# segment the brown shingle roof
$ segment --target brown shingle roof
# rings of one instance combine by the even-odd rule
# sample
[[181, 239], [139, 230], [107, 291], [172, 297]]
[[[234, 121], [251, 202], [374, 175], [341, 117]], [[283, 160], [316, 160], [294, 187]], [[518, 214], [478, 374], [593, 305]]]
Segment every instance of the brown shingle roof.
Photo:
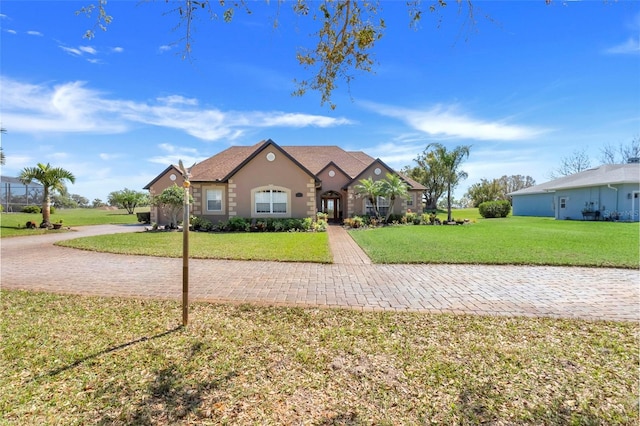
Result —
[[337, 146], [283, 146], [282, 148], [314, 174], [317, 174], [331, 162], [335, 163], [339, 168], [353, 178], [361, 172], [370, 164], [375, 160], [363, 152], [348, 152]]
[[262, 141], [252, 146], [234, 146], [227, 149], [195, 165], [191, 172], [191, 181], [221, 181], [227, 178], [228, 175], [252, 154], [269, 141]]
[[[313, 174], [316, 175], [332, 162], [353, 179], [364, 171], [376, 159], [361, 151], [346, 151], [338, 146], [278, 146], [294, 160]], [[231, 177], [230, 175], [249, 158], [268, 144], [278, 145], [270, 140], [264, 140], [252, 146], [233, 146], [195, 165], [191, 172], [191, 181], [223, 181]], [[416, 189], [423, 187], [419, 184], [403, 176]]]

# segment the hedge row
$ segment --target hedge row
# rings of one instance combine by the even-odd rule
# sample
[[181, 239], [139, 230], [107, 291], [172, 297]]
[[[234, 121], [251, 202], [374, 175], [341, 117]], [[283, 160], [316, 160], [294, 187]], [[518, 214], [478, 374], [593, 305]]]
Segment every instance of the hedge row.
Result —
[[306, 218], [302, 219], [296, 218], [274, 218], [252, 219], [237, 217], [232, 217], [228, 221], [224, 221], [214, 224], [208, 219], [200, 217], [191, 217], [191, 226], [194, 231], [209, 232], [289, 232], [326, 231], [327, 224], [326, 217], [319, 214], [316, 221], [311, 218]]

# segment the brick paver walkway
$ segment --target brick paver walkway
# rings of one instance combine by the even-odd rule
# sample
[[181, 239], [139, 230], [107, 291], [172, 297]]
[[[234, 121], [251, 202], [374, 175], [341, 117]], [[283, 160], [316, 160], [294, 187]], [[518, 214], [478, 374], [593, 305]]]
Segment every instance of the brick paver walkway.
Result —
[[[353, 247], [353, 243], [344, 230], [338, 227], [330, 229], [329, 234], [336, 263], [329, 265], [305, 263], [259, 262], [190, 259], [190, 295], [192, 301], [200, 301], [353, 308], [363, 310], [378, 310], [463, 313], [491, 315], [537, 316], [640, 321], [640, 291], [638, 270], [594, 268], [531, 267], [472, 265], [370, 265], [362, 252], [350, 253], [341, 243]], [[93, 227], [79, 228], [73, 233], [2, 239], [0, 280], [3, 289], [25, 289], [90, 295], [142, 297], [180, 299], [182, 288], [182, 260], [141, 256], [129, 256], [90, 252], [53, 246], [53, 241], [101, 233], [140, 231], [140, 226], [105, 225]]]

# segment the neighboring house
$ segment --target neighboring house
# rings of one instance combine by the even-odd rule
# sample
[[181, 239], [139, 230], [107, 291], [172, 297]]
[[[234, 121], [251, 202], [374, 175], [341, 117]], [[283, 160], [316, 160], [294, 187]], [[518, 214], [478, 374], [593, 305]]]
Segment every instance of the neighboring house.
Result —
[[[361, 179], [370, 178], [377, 180], [385, 179], [386, 173], [397, 173], [379, 159], [375, 159], [360, 151], [346, 151], [336, 146], [280, 146], [270, 139], [251, 146], [233, 146], [195, 165], [191, 171], [191, 193], [194, 199], [191, 214], [210, 219], [214, 223], [225, 221], [234, 216], [246, 218], [296, 218], [315, 217], [317, 212], [326, 212], [330, 221], [338, 222], [344, 218], [372, 213], [372, 207], [368, 200], [355, 194], [354, 187]], [[396, 200], [393, 213], [402, 214], [409, 210], [422, 213], [422, 194], [425, 188], [410, 178], [401, 176], [407, 184], [409, 191], [408, 199]], [[181, 186], [184, 180], [177, 166], [171, 165], [145, 187], [153, 197], [174, 183]], [[167, 219], [158, 208], [151, 208], [151, 221], [160, 224], [166, 224]], [[386, 213], [389, 205], [387, 200], [379, 199], [380, 214]]]
[[590, 220], [614, 220], [639, 221], [640, 163], [634, 162], [626, 164], [609, 164], [584, 171], [510, 193], [514, 216], [545, 216], [557, 219]]

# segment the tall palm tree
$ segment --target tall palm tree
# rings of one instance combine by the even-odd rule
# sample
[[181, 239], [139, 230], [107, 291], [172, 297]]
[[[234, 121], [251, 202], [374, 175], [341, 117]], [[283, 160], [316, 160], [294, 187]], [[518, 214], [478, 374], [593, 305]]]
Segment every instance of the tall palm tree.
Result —
[[18, 177], [20, 181], [26, 185], [30, 184], [34, 180], [40, 183], [43, 187], [43, 201], [42, 210], [43, 220], [41, 227], [50, 226], [50, 213], [51, 191], [65, 191], [65, 181], [75, 183], [75, 178], [72, 173], [62, 168], [52, 168], [49, 163], [45, 165], [39, 162], [36, 167], [27, 167], [23, 169]]
[[386, 175], [386, 179], [381, 181], [381, 195], [388, 199], [389, 199], [389, 208], [385, 218], [385, 222], [388, 222], [394, 208], [395, 200], [399, 197], [406, 197], [408, 193], [407, 185], [397, 174], [387, 173]]
[[371, 203], [373, 207], [376, 218], [379, 218], [379, 213], [377, 200], [378, 196], [382, 195], [382, 185], [380, 181], [375, 181], [371, 178], [366, 178], [359, 181], [360, 183], [354, 186], [355, 193], [362, 196], [366, 197]]
[[440, 174], [444, 177], [447, 188], [448, 221], [452, 221], [452, 214], [451, 199], [452, 191], [458, 184], [462, 180], [468, 177], [467, 173], [459, 170], [460, 165], [469, 156], [470, 146], [465, 145], [456, 147], [453, 151], [449, 151], [442, 145], [437, 143], [427, 145], [427, 150], [432, 149], [431, 153], [433, 156], [435, 166]]

